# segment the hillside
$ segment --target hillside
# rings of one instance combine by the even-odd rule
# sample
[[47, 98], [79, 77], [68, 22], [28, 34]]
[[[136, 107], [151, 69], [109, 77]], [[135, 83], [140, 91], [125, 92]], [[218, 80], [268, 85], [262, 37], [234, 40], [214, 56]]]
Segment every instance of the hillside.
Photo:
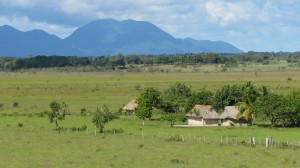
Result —
[[119, 21], [111, 19], [102, 19], [86, 24], [74, 31], [71, 35], [64, 39], [61, 39], [55, 35], [51, 35], [44, 31], [40, 30], [34, 30], [26, 32], [22, 32], [12, 27], [5, 25], [0, 27], [1, 44], [0, 53], [1, 56], [17, 56], [40, 55], [66, 55], [87, 56], [114, 55], [119, 53], [126, 54], [149, 54], [153, 55], [164, 54], [202, 53], [207, 53], [211, 52], [220, 53], [240, 53], [242, 51], [230, 44], [222, 41], [196, 40], [190, 38], [184, 39], [175, 38], [171, 35], [149, 22], [129, 20]]

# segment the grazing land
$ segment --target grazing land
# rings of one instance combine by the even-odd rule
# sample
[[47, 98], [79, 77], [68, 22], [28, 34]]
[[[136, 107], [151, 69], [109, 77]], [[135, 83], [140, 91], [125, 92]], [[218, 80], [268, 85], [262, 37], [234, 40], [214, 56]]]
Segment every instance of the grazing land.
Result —
[[[290, 91], [300, 89], [300, 71], [274, 72], [259, 72], [255, 71], [247, 72], [183, 72], [157, 73], [145, 72], [137, 73], [115, 72], [41, 72], [33, 72], [0, 72], [0, 94], [1, 98], [0, 117], [0, 167], [238, 167], [242, 168], [249, 167], [300, 167], [300, 162], [298, 158], [300, 151], [299, 147], [280, 147], [266, 148], [262, 146], [251, 147], [247, 144], [241, 145], [242, 140], [248, 143], [250, 137], [255, 137], [258, 143], [270, 135], [278, 142], [300, 142], [299, 128], [271, 128], [262, 124], [248, 127], [213, 127], [191, 128], [171, 128], [168, 122], [159, 120], [159, 114], [154, 114], [153, 119], [145, 122], [145, 127], [136, 116], [122, 116], [118, 119], [112, 121], [105, 126], [106, 133], [101, 135], [94, 135], [94, 127], [91, 116], [80, 117], [80, 109], [85, 108], [89, 111], [93, 112], [104, 104], [115, 111], [131, 100], [137, 97], [141, 88], [151, 86], [161, 90], [167, 88], [177, 82], [181, 82], [190, 85], [194, 91], [205, 90], [214, 91], [224, 85], [229, 84], [240, 84], [250, 80], [257, 86], [266, 86], [274, 92], [284, 94]], [[54, 130], [55, 125], [49, 123], [48, 117], [40, 113], [46, 110], [50, 110], [49, 105], [54, 100], [66, 102], [70, 108], [70, 113], [60, 124], [63, 129], [59, 132]], [[170, 140], [171, 136], [178, 137], [182, 140]], [[239, 138], [239, 146], [234, 143], [236, 138]], [[88, 135], [86, 129], [75, 131], [83, 127], [89, 129]], [[229, 144], [224, 144], [228, 136]], [[219, 143], [222, 137], [223, 144]]]
[[[38, 72], [32, 73], [28, 72], [20, 73], [0, 73], [0, 94], [2, 98], [1, 103], [4, 105], [0, 113], [14, 113], [12, 112], [25, 113], [40, 112], [49, 108], [49, 103], [54, 100], [60, 101], [64, 101], [69, 104], [72, 113], [79, 113], [81, 108], [86, 108], [89, 110], [93, 110], [105, 104], [114, 110], [117, 110], [132, 99], [137, 97], [139, 93], [138, 85], [140, 88], [151, 87], [161, 90], [166, 88], [177, 82], [181, 82], [190, 85], [195, 92], [204, 89], [214, 91], [224, 85], [231, 84], [241, 84], [247, 81], [251, 81], [258, 86], [266, 86], [276, 93], [285, 93], [293, 90], [300, 89], [300, 71], [292, 72], [229, 72], [207, 73], [135, 73], [113, 72], [91, 72], [87, 73], [81, 72], [60, 73], [56, 72]], [[18, 107], [11, 107], [14, 102], [18, 102]], [[289, 77], [293, 80], [288, 80]]]

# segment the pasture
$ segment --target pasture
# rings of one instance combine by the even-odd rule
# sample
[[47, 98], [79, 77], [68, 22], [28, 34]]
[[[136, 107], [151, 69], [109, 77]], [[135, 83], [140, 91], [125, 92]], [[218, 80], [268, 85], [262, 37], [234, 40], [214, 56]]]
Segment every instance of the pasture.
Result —
[[[91, 112], [105, 104], [113, 110], [117, 110], [132, 99], [137, 97], [139, 92], [139, 86], [142, 88], [151, 86], [161, 90], [166, 88], [177, 82], [181, 82], [191, 85], [193, 90], [196, 91], [204, 89], [214, 91], [224, 85], [229, 84], [238, 84], [247, 81], [251, 81], [258, 86], [265, 85], [275, 92], [284, 94], [295, 89], [300, 89], [300, 72], [295, 71], [291, 72], [229, 72], [157, 73], [91, 72], [87, 73], [81, 72], [46, 72], [0, 73], [0, 94], [2, 107], [0, 107], [0, 167], [235, 167], [239, 168], [254, 167], [299, 167], [300, 163], [298, 159], [300, 148], [282, 147], [266, 148], [262, 146], [251, 147], [247, 145], [236, 145], [232, 143], [228, 145], [217, 143], [222, 138], [229, 137], [231, 143], [237, 137], [248, 142], [250, 137], [255, 137], [258, 142], [272, 135], [275, 141], [290, 142], [300, 142], [299, 128], [272, 128], [260, 126], [242, 127], [214, 127], [192, 128], [170, 128], [169, 123], [159, 120], [159, 114], [155, 114], [153, 120], [146, 121], [146, 125], [142, 127], [141, 121], [134, 116], [123, 116], [107, 124], [105, 128], [107, 132], [103, 135], [94, 135], [94, 126], [91, 121], [91, 116], [82, 117], [79, 115], [80, 109], [85, 108]], [[59, 123], [64, 128], [60, 133], [54, 130], [54, 124], [50, 124], [47, 116], [38, 116], [41, 111], [50, 110], [49, 103], [54, 100], [66, 102], [70, 108], [70, 115], [66, 115], [66, 120]], [[186, 138], [184, 142], [168, 140], [172, 135]], [[89, 130], [88, 135], [86, 130], [74, 131], [74, 128], [79, 128], [86, 126]], [[113, 130], [123, 129], [123, 132], [114, 134]]]
[[[229, 84], [240, 84], [246, 81], [252, 81], [255, 85], [260, 86], [264, 85], [268, 87], [273, 91], [279, 93], [285, 93], [292, 90], [300, 89], [300, 72], [295, 71], [293, 72], [229, 72], [207, 73], [145, 73], [103, 72], [92, 72], [86, 73], [82, 72], [60, 73], [55, 72], [17, 73], [0, 73], [0, 91], [2, 107], [0, 113], [14, 113], [12, 112], [25, 113], [40, 112], [49, 108], [49, 103], [54, 100], [66, 102], [70, 106], [71, 112], [78, 113], [82, 107], [92, 111], [105, 104], [113, 110], [117, 110], [132, 99], [137, 98], [139, 91], [136, 86], [140, 86], [141, 89], [145, 87], [153, 87], [160, 90], [167, 88], [177, 82], [181, 82], [190, 85], [195, 92], [204, 89], [214, 91], [224, 85]], [[17, 107], [12, 106], [14, 102], [18, 103]]]

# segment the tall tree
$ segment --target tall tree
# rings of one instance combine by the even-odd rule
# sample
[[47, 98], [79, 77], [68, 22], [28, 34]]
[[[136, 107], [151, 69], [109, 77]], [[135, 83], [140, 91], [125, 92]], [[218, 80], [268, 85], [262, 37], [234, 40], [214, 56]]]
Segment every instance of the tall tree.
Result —
[[285, 126], [285, 125], [289, 125], [287, 121], [291, 117], [293, 117], [289, 115], [292, 114], [292, 109], [288, 100], [284, 95], [280, 95], [272, 93], [265, 96], [260, 97], [254, 104], [253, 107], [253, 112], [258, 118], [271, 120], [270, 121], [272, 126], [280, 125]]
[[206, 105], [211, 105], [213, 102], [213, 93], [210, 91], [206, 91], [205, 90], [198, 92], [194, 93], [189, 97], [187, 102], [185, 106], [185, 110], [186, 112], [190, 111], [193, 107], [194, 106], [197, 104]]
[[221, 112], [224, 108], [226, 106], [232, 106], [236, 104], [236, 103], [241, 101], [243, 96], [242, 90], [240, 86], [236, 85], [226, 85], [221, 88], [222, 89], [217, 90], [213, 99], [213, 105], [214, 109], [215, 109], [219, 112]]
[[241, 101], [236, 103], [236, 105], [238, 108], [240, 112], [237, 118], [241, 118], [240, 117], [242, 114], [247, 122], [252, 123], [252, 118], [253, 120], [252, 113], [252, 107], [257, 98], [261, 96], [261, 93], [259, 89], [253, 84], [249, 81], [242, 85], [242, 99]]
[[172, 86], [164, 91], [162, 97], [163, 101], [161, 101], [165, 104], [169, 104], [174, 107], [178, 107], [177, 111], [181, 110], [180, 109], [180, 107], [185, 107], [187, 103], [189, 98], [191, 97], [193, 93], [190, 86], [186, 84], [177, 82]]
[[157, 107], [160, 101], [159, 96], [160, 98], [160, 92], [151, 87], [150, 87], [142, 90], [139, 97], [137, 101], [138, 101], [138, 106], [136, 114], [140, 119], [142, 119], [144, 126], [144, 121], [146, 118], [150, 118], [152, 117], [152, 113], [153, 107]]

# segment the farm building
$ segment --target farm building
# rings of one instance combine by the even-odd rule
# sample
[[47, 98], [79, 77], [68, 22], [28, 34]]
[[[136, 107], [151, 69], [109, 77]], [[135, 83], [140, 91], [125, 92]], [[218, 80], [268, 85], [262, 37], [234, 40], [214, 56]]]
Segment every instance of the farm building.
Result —
[[218, 126], [219, 114], [215, 112], [211, 105], [195, 105], [189, 114], [185, 115], [188, 119], [188, 125], [191, 126]]
[[126, 113], [131, 114], [135, 114], [135, 113], [137, 109], [138, 105], [136, 101], [137, 100], [133, 100], [131, 101], [122, 108], [122, 110]]
[[247, 123], [242, 115], [241, 117], [237, 119], [237, 118], [239, 111], [237, 107], [235, 106], [226, 106], [223, 113], [220, 115], [220, 119], [221, 119], [222, 126], [232, 126], [243, 125], [247, 125]]

